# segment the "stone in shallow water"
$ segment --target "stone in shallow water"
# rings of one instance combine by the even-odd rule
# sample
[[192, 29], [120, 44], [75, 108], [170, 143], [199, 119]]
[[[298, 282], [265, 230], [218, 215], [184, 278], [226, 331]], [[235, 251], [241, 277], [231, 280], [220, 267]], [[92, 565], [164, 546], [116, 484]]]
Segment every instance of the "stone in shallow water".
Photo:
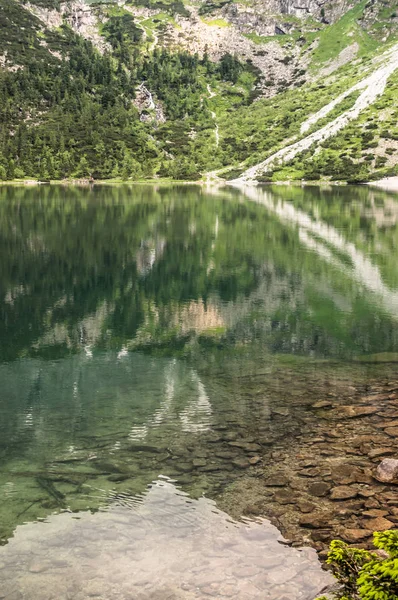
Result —
[[368, 511], [366, 511], [361, 514], [364, 516], [374, 518], [379, 517], [383, 517], [389, 514], [388, 511], [383, 510], [379, 509], [371, 509]]
[[351, 418], [355, 418], [368, 416], [374, 414], [380, 410], [379, 407], [367, 406], [357, 406], [353, 405], [351, 406], [343, 406], [339, 408], [339, 412], [342, 417]]
[[320, 475], [320, 469], [318, 468], [308, 468], [310, 469], [305, 469], [298, 472], [299, 475], [306, 477], [311, 477], [309, 478], [315, 477]]
[[366, 523], [366, 527], [370, 528], [373, 531], [382, 531], [390, 529], [394, 527], [394, 523], [382, 517], [376, 517], [378, 518], [368, 520], [364, 523]]
[[350, 528], [342, 530], [341, 536], [344, 540], [350, 543], [355, 543], [364, 540], [372, 535], [372, 531], [369, 529], [365, 529]]
[[398, 437], [398, 427], [389, 427], [384, 430], [386, 434], [387, 434], [392, 437]]
[[313, 514], [305, 517], [300, 518], [299, 524], [303, 527], [310, 529], [323, 529], [330, 518], [330, 515], [320, 514]]
[[276, 492], [274, 496], [274, 500], [280, 504], [284, 505], [289, 504], [294, 504], [296, 500], [291, 490], [280, 490]]
[[240, 469], [244, 469], [249, 467], [249, 462], [247, 459], [243, 458], [237, 458], [232, 461], [232, 465]]
[[332, 489], [330, 495], [331, 500], [344, 500], [353, 498], [357, 497], [358, 493], [358, 491], [354, 488], [350, 486], [339, 486]]
[[391, 448], [375, 448], [377, 449], [370, 450], [368, 453], [369, 458], [377, 458], [381, 456], [389, 455], [394, 454], [395, 451]]
[[35, 562], [30, 565], [29, 570], [32, 573], [40, 573], [44, 572], [48, 570], [50, 566], [48, 563], [42, 562]]
[[329, 401], [318, 401], [311, 406], [314, 408], [327, 408], [332, 406], [332, 403]]
[[271, 487], [283, 487], [288, 485], [288, 481], [287, 477], [282, 474], [274, 474], [276, 475], [272, 475], [266, 479], [265, 485]]
[[196, 467], [201, 467], [206, 466], [207, 462], [206, 459], [202, 458], [195, 458], [197, 459], [193, 459], [193, 466]]
[[331, 485], [325, 482], [315, 482], [308, 487], [308, 492], [312, 495], [317, 497], [321, 497], [326, 496], [329, 492], [331, 488]]
[[383, 483], [387, 483], [398, 484], [398, 459], [385, 458], [378, 466], [375, 474], [375, 478], [379, 481]]
[[313, 503], [309, 502], [304, 500], [304, 501], [299, 502], [297, 505], [299, 509], [302, 513], [309, 513], [314, 511], [316, 507]]

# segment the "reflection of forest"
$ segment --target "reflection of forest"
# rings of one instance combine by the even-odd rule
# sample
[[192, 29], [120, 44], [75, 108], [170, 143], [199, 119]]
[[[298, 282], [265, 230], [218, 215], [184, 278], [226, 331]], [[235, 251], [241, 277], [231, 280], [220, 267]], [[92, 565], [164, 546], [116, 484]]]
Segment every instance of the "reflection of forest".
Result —
[[169, 352], [183, 349], [190, 350], [217, 342], [261, 340], [270, 351], [347, 357], [358, 354], [397, 350], [398, 278], [396, 259], [398, 203], [389, 195], [364, 188], [324, 188], [278, 187], [241, 192], [224, 190], [215, 194], [196, 186], [172, 187], [138, 186], [85, 189], [52, 187], [0, 189], [0, 205], [2, 269], [0, 276], [2, 359], [12, 360], [22, 356], [63, 356], [80, 349], [90, 353], [94, 347], [124, 351], [140, 348], [163, 347]]

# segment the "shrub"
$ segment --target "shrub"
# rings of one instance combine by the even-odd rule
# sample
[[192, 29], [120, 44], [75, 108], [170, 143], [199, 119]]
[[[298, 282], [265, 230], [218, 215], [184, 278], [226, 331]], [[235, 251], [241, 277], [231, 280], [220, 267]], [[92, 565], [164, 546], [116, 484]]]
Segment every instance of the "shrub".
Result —
[[331, 542], [327, 562], [331, 567], [333, 573], [341, 585], [340, 591], [336, 593], [336, 598], [343, 600], [398, 600], [398, 530], [374, 533], [374, 544], [378, 550], [377, 553], [351, 547], [341, 541], [335, 540]]

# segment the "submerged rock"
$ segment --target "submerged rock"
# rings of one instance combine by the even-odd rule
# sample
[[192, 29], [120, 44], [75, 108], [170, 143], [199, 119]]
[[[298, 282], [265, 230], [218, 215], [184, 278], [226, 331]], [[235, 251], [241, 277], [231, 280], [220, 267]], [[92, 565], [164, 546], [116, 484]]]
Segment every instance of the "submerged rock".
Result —
[[373, 532], [369, 529], [360, 529], [352, 528], [342, 530], [341, 536], [344, 540], [350, 543], [354, 543], [359, 542], [371, 536]]
[[370, 528], [373, 531], [384, 531], [390, 529], [391, 529], [396, 525], [383, 517], [378, 517], [376, 518], [367, 520], [366, 522], [366, 526]]
[[299, 523], [302, 527], [310, 529], [324, 529], [331, 515], [319, 514], [313, 514], [305, 517], [300, 518]]
[[273, 487], [284, 487], [288, 485], [288, 481], [287, 477], [282, 474], [276, 474], [269, 477], [268, 477], [265, 483], [266, 486]]
[[396, 459], [387, 458], [382, 460], [382, 461], [377, 468], [375, 475], [375, 478], [379, 481], [383, 483], [387, 483], [398, 484], [398, 460]]
[[368, 454], [369, 458], [377, 458], [381, 456], [384, 456], [394, 454], [394, 450], [390, 448], [386, 448], [382, 447], [384, 448], [377, 448], [369, 451]]
[[327, 495], [329, 492], [331, 488], [330, 484], [323, 482], [319, 481], [321, 482], [316, 482], [309, 486], [308, 491], [311, 495], [318, 497], [322, 497]]
[[384, 430], [389, 436], [394, 437], [398, 437], [398, 427], [389, 427]]
[[340, 414], [344, 417], [349, 418], [356, 418], [371, 415], [379, 411], [379, 407], [367, 406], [357, 406], [354, 405], [350, 406], [342, 406], [339, 410]]
[[353, 498], [357, 497], [358, 493], [358, 491], [354, 488], [350, 486], [339, 486], [332, 489], [331, 492], [330, 496], [331, 500], [344, 500]]

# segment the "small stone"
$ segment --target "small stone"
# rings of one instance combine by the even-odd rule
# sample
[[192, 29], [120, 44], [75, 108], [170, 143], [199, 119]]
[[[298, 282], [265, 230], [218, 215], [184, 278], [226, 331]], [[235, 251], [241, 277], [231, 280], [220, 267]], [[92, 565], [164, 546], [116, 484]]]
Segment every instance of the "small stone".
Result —
[[382, 460], [382, 461], [377, 468], [375, 475], [375, 477], [379, 482], [386, 483], [398, 484], [398, 460], [396, 459], [387, 458]]
[[381, 517], [383, 517], [389, 514], [389, 512], [384, 510], [378, 509], [372, 509], [362, 513], [363, 516], [374, 518]]
[[207, 463], [206, 459], [202, 458], [196, 458], [194, 459], [193, 459], [192, 463], [194, 467], [201, 467], [206, 466]]
[[32, 573], [41, 573], [49, 569], [49, 565], [46, 563], [35, 562], [30, 565], [29, 570]]
[[311, 495], [318, 497], [322, 497], [327, 495], [331, 488], [331, 485], [325, 482], [315, 482], [309, 486], [308, 491]]
[[231, 460], [236, 457], [236, 453], [228, 451], [217, 451], [219, 452], [215, 452], [214, 455], [215, 457], [227, 460]]
[[318, 401], [312, 405], [313, 408], [317, 408], [318, 409], [332, 407], [332, 403], [329, 401]]
[[323, 529], [325, 526], [325, 522], [327, 522], [327, 517], [322, 514], [313, 514], [305, 517], [300, 518], [299, 523], [300, 526], [310, 529]]
[[358, 496], [365, 498], [369, 498], [375, 495], [375, 491], [374, 490], [370, 490], [362, 489], [363, 490], [358, 490]]
[[387, 530], [392, 528], [396, 525], [383, 517], [376, 517], [378, 518], [367, 520], [365, 525], [373, 531], [382, 531]]
[[309, 513], [314, 511], [316, 507], [315, 506], [315, 505], [310, 502], [303, 500], [305, 501], [298, 502], [297, 505], [299, 509], [302, 513]]
[[278, 408], [274, 408], [272, 409], [272, 413], [275, 414], [282, 416], [288, 416], [290, 412], [288, 408], [285, 408], [282, 407]]
[[223, 597], [232, 597], [237, 595], [238, 591], [237, 586], [231, 583], [227, 583], [220, 586], [219, 590], [219, 594]]
[[108, 481], [113, 482], [121, 482], [126, 480], [129, 479], [130, 476], [127, 474], [123, 474], [119, 473], [121, 474], [115, 474], [111, 475], [108, 477]]
[[398, 437], [398, 427], [393, 427], [391, 428], [387, 428], [384, 430], [386, 434], [392, 437]]
[[259, 568], [255, 566], [253, 566], [247, 565], [249, 566], [245, 566], [239, 567], [232, 572], [233, 576], [240, 578], [250, 578], [254, 576], [259, 573]]
[[274, 500], [280, 504], [284, 505], [289, 504], [293, 504], [295, 503], [295, 499], [291, 491], [287, 490], [280, 490], [276, 492], [274, 496]]
[[372, 531], [368, 529], [357, 529], [344, 529], [342, 533], [341, 532], [341, 537], [346, 541], [350, 543], [355, 543], [364, 540], [372, 535]]
[[229, 442], [229, 446], [234, 447], [240, 448], [246, 451], [247, 452], [257, 452], [261, 450], [261, 446], [259, 444], [241, 441], [231, 441], [233, 442]]
[[249, 467], [249, 462], [247, 459], [243, 458], [237, 458], [232, 461], [232, 465], [240, 469], [245, 469]]
[[288, 483], [288, 479], [282, 474], [276, 474], [272, 476], [271, 476], [266, 480], [265, 485], [269, 487], [284, 487], [289, 484]]
[[104, 584], [98, 581], [92, 580], [87, 583], [84, 587], [84, 593], [89, 597], [101, 597], [101, 599], [104, 595], [104, 591], [105, 593], [106, 591], [104, 588]]
[[388, 420], [390, 421], [386, 421], [375, 424], [376, 427], [380, 429], [385, 429], [390, 427], [393, 428], [398, 427], [398, 420]]
[[374, 498], [368, 498], [370, 499], [366, 500], [365, 504], [364, 504], [367, 509], [374, 509], [379, 507], [380, 505], [378, 501]]
[[219, 594], [218, 590], [218, 586], [214, 586], [213, 585], [209, 586], [205, 586], [201, 588], [201, 592], [209, 596], [218, 596]]
[[221, 436], [215, 434], [210, 436], [209, 436], [206, 438], [206, 442], [209, 443], [217, 443], [221, 441]]
[[332, 489], [331, 492], [330, 496], [331, 500], [344, 500], [353, 498], [357, 497], [358, 493], [358, 492], [355, 488], [348, 486], [339, 486]]
[[341, 415], [347, 418], [355, 418], [367, 416], [374, 414], [380, 410], [379, 407], [365, 406], [358, 406], [352, 405], [350, 406], [344, 406], [340, 407], [339, 411]]
[[260, 462], [261, 462], [261, 457], [257, 455], [255, 456], [250, 458], [249, 461], [250, 465], [254, 466]]
[[[224, 470], [228, 469], [227, 468], [227, 466], [219, 464], [220, 463], [210, 463], [202, 467], [198, 467], [198, 470], [202, 472], [214, 472]], [[232, 466], [231, 464], [231, 468], [232, 470]]]
[[298, 472], [299, 475], [306, 477], [315, 477], [320, 475], [320, 469], [318, 468], [308, 468], [310, 469], [305, 469]]
[[175, 465], [176, 470], [180, 472], [190, 472], [192, 469], [192, 464], [188, 463], [179, 463]]

